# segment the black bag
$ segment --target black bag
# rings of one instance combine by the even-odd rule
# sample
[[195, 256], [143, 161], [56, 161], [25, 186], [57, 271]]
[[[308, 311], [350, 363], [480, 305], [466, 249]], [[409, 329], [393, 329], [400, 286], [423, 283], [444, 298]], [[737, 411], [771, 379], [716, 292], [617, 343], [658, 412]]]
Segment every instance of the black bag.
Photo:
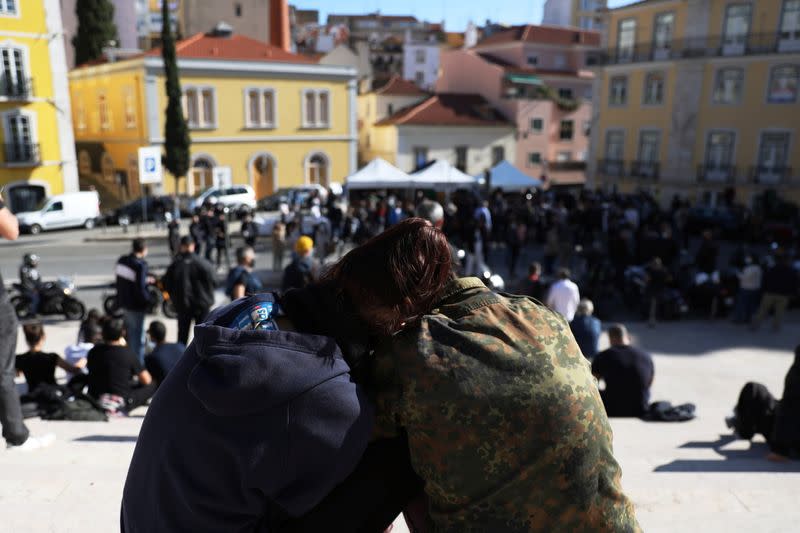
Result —
[[679, 422], [693, 420], [695, 417], [696, 406], [691, 403], [685, 403], [674, 407], [670, 402], [664, 401], [651, 403], [647, 413], [642, 418], [647, 421], [664, 422]]
[[42, 384], [25, 397], [25, 404], [34, 403], [37, 407], [37, 414], [44, 420], [89, 421], [109, 421], [105, 411], [90, 397], [80, 392], [74, 393], [65, 387]]

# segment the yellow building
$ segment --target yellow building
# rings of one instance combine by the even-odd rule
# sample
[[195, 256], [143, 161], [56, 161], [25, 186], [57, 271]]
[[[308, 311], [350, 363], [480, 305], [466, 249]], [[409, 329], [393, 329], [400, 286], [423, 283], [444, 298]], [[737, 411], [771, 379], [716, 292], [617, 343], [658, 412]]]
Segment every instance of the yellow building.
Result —
[[[214, 183], [215, 168], [230, 169], [231, 183], [252, 185], [259, 199], [282, 187], [314, 183], [340, 182], [356, 169], [357, 142], [355, 69], [318, 64], [265, 43], [219, 29], [209, 34], [197, 34], [176, 44], [185, 114], [190, 128], [192, 169], [187, 180], [181, 182], [180, 193], [196, 194]], [[166, 101], [162, 60], [158, 48], [139, 56], [115, 62], [81, 67], [69, 73], [80, 178], [94, 183], [103, 197], [119, 201], [139, 195], [137, 160], [138, 147], [163, 144]], [[167, 177], [159, 191], [174, 192], [174, 179]]]
[[665, 203], [676, 194], [713, 205], [723, 198], [748, 205], [768, 190], [800, 202], [800, 99], [797, 92], [800, 75], [800, 0], [648, 0], [607, 11], [607, 52], [602, 58], [595, 84], [595, 116], [592, 122], [592, 155], [589, 171], [597, 186], [628, 192], [643, 188], [654, 192]]
[[78, 177], [75, 156], [63, 39], [53, 37], [62, 34], [60, 0], [0, 0], [0, 143], [4, 147], [0, 153], [0, 187], [6, 187], [3, 195], [12, 210], [17, 212], [31, 210], [46, 196], [78, 190]]

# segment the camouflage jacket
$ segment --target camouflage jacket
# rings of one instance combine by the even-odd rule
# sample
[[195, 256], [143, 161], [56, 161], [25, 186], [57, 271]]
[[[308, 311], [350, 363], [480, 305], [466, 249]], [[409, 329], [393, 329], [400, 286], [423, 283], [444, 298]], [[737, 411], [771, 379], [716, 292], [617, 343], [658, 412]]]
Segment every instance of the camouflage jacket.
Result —
[[612, 433], [596, 384], [565, 320], [529, 298], [492, 293], [476, 278], [465, 278], [449, 284], [440, 303], [414, 327], [398, 334], [376, 352], [373, 380], [381, 432], [396, 433], [401, 427], [407, 431], [413, 467], [424, 480], [437, 532], [527, 532], [531, 531], [614, 532], [640, 531], [631, 503], [620, 488], [621, 471], [612, 454]]

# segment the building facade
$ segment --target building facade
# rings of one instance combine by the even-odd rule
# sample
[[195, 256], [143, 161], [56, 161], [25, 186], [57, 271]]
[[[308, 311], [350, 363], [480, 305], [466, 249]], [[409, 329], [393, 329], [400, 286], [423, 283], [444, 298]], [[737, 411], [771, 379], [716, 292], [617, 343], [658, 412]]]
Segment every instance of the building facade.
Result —
[[755, 0], [733, 3], [720, 0], [652, 0], [609, 11], [607, 49], [596, 79], [596, 113], [592, 135], [590, 175], [596, 185], [624, 192], [645, 188], [667, 202], [676, 194], [710, 205], [725, 200], [750, 205], [768, 190], [800, 200], [800, 153], [797, 136], [800, 125], [800, 99], [797, 92], [800, 75], [800, 0]]
[[414, 41], [410, 32], [406, 35], [406, 40], [403, 47], [403, 76], [405, 80], [413, 81], [416, 85], [425, 90], [434, 90], [438, 79], [440, 68], [440, 54], [443, 44], [433, 35], [423, 41]]
[[58, 0], [28, 0], [24, 2], [6, 0], [0, 3], [0, 55], [2, 59], [0, 74], [0, 143], [3, 147], [0, 162], [0, 186], [5, 187], [3, 195], [12, 210], [17, 212], [31, 210], [46, 196], [79, 190], [70, 107], [60, 5]]
[[[185, 112], [191, 133], [191, 169], [178, 191], [192, 195], [214, 184], [214, 168], [228, 168], [233, 184], [250, 184], [261, 198], [282, 187], [314, 183], [326, 185], [342, 179], [355, 170], [357, 149], [355, 69], [319, 64], [276, 47], [246, 37], [222, 33], [198, 34], [176, 44]], [[136, 58], [80, 68], [69, 73], [81, 181], [94, 184], [103, 197], [117, 202], [139, 195], [137, 156], [138, 147], [163, 144], [165, 97], [163, 65], [159, 48]], [[175, 189], [173, 178], [166, 179], [160, 190], [171, 193]]]
[[441, 93], [429, 96], [420, 102], [401, 109], [374, 124], [371, 133], [370, 149], [366, 160], [381, 157], [406, 172], [412, 172], [435, 160], [447, 161], [463, 172], [472, 175], [479, 175], [505, 159], [514, 157], [514, 127], [480, 95], [467, 94]]
[[451, 51], [442, 53], [441, 76], [436, 88], [441, 91], [467, 90], [481, 95], [506, 116], [515, 126], [515, 158], [508, 160], [531, 177], [544, 178], [547, 185], [573, 185], [585, 183], [584, 171], [589, 144], [588, 134], [592, 112], [592, 89], [594, 74], [586, 67], [590, 59], [599, 48], [600, 36], [597, 32], [542, 26], [521, 26], [495, 33], [481, 41], [473, 49]]
[[599, 30], [603, 28], [603, 18], [602, 11], [606, 9], [607, 5], [607, 0], [546, 0], [544, 7], [542, 24], [548, 25], [578, 27], [579, 28], [589, 30]]

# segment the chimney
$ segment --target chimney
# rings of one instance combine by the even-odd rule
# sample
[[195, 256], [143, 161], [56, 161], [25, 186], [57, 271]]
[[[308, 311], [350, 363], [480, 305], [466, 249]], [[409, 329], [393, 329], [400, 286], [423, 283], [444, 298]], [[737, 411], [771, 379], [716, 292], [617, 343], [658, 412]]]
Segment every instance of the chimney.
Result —
[[290, 51], [290, 37], [289, 10], [287, 0], [270, 0], [269, 23], [269, 31], [270, 44], [280, 48], [286, 51]]

